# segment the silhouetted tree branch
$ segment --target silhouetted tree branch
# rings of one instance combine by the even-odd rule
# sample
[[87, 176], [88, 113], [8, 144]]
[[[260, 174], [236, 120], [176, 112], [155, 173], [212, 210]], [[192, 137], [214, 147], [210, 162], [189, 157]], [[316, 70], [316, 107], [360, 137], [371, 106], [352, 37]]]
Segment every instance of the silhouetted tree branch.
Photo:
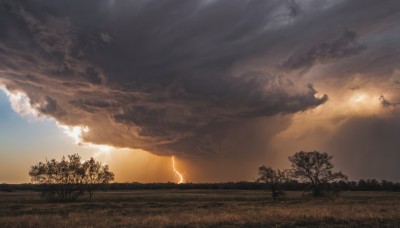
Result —
[[289, 173], [285, 170], [282, 171], [278, 169], [279, 170], [274, 170], [270, 167], [267, 167], [263, 165], [263, 166], [259, 167], [259, 171], [258, 173], [259, 177], [256, 182], [260, 182], [268, 184], [271, 186], [272, 196], [273, 200], [277, 200], [279, 196], [284, 195], [284, 192], [280, 187], [281, 184], [288, 181], [289, 179], [288, 175], [286, 174]]

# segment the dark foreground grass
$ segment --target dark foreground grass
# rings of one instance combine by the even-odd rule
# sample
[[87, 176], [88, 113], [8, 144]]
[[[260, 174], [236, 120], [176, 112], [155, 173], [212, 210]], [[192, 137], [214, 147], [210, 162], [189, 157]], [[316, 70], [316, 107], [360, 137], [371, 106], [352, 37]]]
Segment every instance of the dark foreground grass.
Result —
[[400, 227], [400, 193], [384, 192], [345, 192], [335, 199], [314, 199], [303, 196], [301, 192], [288, 192], [285, 200], [275, 202], [270, 199], [270, 193], [263, 191], [203, 190], [149, 190], [145, 191], [128, 191], [98, 192], [90, 203], [85, 199], [72, 203], [49, 203], [40, 198], [38, 193], [28, 192], [0, 193], [0, 227], [166, 227], [230, 227], [234, 226], [251, 227], [395, 227]]

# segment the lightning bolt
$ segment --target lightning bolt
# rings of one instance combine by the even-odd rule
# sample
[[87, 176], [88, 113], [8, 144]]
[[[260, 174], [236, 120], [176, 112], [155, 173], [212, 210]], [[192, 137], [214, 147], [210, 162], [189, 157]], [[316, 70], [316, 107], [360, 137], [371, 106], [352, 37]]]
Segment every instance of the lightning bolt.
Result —
[[184, 182], [183, 175], [176, 169], [175, 164], [175, 159], [173, 155], [172, 157], [172, 164], [173, 170], [175, 173], [180, 179], [178, 183], [179, 184], [183, 183]]

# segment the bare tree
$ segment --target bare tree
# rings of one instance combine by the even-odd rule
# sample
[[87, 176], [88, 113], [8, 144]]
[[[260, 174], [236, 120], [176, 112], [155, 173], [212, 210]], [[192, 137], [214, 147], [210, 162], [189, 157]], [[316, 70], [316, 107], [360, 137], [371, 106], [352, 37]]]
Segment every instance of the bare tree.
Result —
[[259, 167], [259, 171], [258, 173], [259, 177], [256, 182], [260, 182], [265, 183], [271, 186], [272, 196], [273, 199], [276, 200], [281, 196], [284, 195], [284, 191], [280, 189], [280, 185], [288, 180], [287, 170], [280, 171], [279, 169], [275, 171], [271, 167], [267, 167], [263, 165], [263, 166]]
[[55, 159], [47, 160], [31, 167], [29, 174], [33, 183], [43, 184], [45, 188], [43, 188], [42, 195], [50, 200], [71, 201], [75, 200], [86, 191], [88, 191], [91, 199], [94, 190], [93, 185], [96, 184], [103, 184], [108, 183], [113, 180], [114, 174], [108, 170], [108, 166], [104, 166], [97, 162], [92, 158], [86, 162], [81, 162], [81, 158], [77, 153], [72, 155], [68, 155], [68, 160], [64, 156], [61, 161], [56, 161]]
[[313, 195], [316, 197], [322, 196], [322, 185], [328, 183], [341, 180], [347, 180], [347, 176], [346, 176], [340, 172], [331, 172], [334, 166], [331, 161], [332, 157], [326, 153], [322, 153], [317, 151], [309, 152], [305, 152], [301, 151], [296, 153], [288, 159], [292, 162], [292, 168], [291, 172], [294, 177], [306, 182], [310, 183], [312, 187]]

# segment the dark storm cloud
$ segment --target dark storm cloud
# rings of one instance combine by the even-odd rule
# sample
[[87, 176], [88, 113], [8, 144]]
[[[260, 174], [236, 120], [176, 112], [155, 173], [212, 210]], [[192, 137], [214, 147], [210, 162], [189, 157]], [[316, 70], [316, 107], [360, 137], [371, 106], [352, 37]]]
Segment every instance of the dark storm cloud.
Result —
[[283, 67], [292, 70], [301, 69], [305, 71], [309, 69], [317, 63], [325, 64], [336, 60], [359, 54], [367, 48], [364, 45], [357, 43], [357, 36], [355, 32], [351, 31], [345, 31], [343, 35], [338, 39], [334, 40], [330, 42], [325, 42], [314, 47], [309, 50], [305, 55], [299, 56], [293, 56], [288, 59], [283, 63]]
[[[384, 1], [389, 6], [382, 6], [374, 1], [255, 1], [230, 0], [210, 1], [194, 1], [178, 0], [156, 1], [151, 0], [125, 1], [99, 0], [77, 1], [28, 0], [14, 1], [1, 0], [0, 25], [0, 80], [12, 91], [24, 91], [43, 114], [49, 115], [66, 125], [88, 126], [91, 131], [84, 136], [85, 140], [95, 143], [134, 148], [141, 148], [159, 154], [176, 154], [186, 155], [221, 152], [221, 145], [231, 130], [260, 118], [270, 118], [282, 114], [287, 118], [292, 114], [314, 108], [328, 101], [327, 95], [319, 94], [310, 81], [290, 75], [290, 70], [302, 69], [309, 70], [315, 65], [339, 62], [365, 53], [371, 46], [364, 40], [373, 25], [378, 27], [387, 22], [395, 11], [396, 1]], [[354, 10], [361, 4], [364, 10], [360, 12]], [[274, 127], [274, 132], [282, 131], [281, 127]], [[354, 16], [362, 17], [363, 21], [359, 22]], [[337, 25], [345, 22], [346, 27]]]

